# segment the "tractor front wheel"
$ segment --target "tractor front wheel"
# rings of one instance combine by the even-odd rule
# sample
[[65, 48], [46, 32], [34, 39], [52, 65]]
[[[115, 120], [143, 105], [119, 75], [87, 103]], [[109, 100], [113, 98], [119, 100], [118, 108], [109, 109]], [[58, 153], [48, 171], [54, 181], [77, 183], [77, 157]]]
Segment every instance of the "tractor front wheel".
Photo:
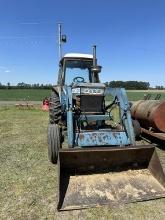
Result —
[[136, 140], [137, 139], [139, 139], [141, 132], [141, 128], [140, 123], [136, 120], [132, 120], [133, 127]]
[[60, 135], [60, 127], [56, 124], [49, 124], [48, 127], [48, 157], [51, 163], [56, 164], [58, 159], [58, 153], [61, 146]]

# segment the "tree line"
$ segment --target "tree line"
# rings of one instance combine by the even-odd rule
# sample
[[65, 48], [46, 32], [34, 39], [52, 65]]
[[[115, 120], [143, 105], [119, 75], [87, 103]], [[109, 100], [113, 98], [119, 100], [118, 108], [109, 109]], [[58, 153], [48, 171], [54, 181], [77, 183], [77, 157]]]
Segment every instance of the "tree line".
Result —
[[[150, 83], [149, 82], [139, 81], [111, 81], [109, 82], [105, 82], [105, 85], [112, 88], [124, 88], [130, 90], [143, 90], [154, 89], [161, 90], [165, 89], [165, 87], [163, 86], [158, 86], [160, 85], [153, 87], [155, 88], [150, 87]], [[16, 85], [11, 85], [9, 81], [6, 85], [3, 85], [0, 81], [0, 89], [50, 89], [54, 86], [51, 84], [40, 84], [38, 83], [34, 84], [30, 84], [22, 82], [20, 82]]]
[[5, 85], [4, 86], [1, 82], [0, 85], [0, 89], [50, 89], [54, 86], [51, 84], [40, 84], [38, 83], [34, 84], [30, 84], [22, 82], [17, 84], [18, 85], [11, 85], [9, 82]]
[[146, 90], [150, 88], [150, 84], [149, 82], [137, 81], [109, 81], [111, 82], [106, 82], [105, 85], [110, 87], [113, 88], [117, 87], [118, 88], [124, 88], [130, 90]]

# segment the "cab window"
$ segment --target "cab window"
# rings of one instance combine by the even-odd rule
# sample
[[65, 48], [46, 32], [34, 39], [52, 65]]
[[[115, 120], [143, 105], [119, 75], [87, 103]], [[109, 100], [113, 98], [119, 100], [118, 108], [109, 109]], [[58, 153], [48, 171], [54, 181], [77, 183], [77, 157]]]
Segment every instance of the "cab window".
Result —
[[68, 85], [72, 84], [73, 83], [75, 78], [78, 77], [80, 77], [84, 79], [84, 82], [91, 82], [91, 73], [92, 61], [78, 60], [66, 60], [65, 63], [65, 80], [65, 84]]

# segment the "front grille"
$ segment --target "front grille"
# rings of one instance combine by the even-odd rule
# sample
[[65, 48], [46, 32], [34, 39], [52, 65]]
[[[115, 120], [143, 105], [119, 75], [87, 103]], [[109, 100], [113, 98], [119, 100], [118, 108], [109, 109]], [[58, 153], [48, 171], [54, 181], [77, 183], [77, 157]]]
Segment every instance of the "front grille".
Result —
[[101, 113], [103, 112], [103, 108], [104, 96], [94, 95], [81, 95], [80, 100], [80, 108], [82, 112], [88, 112], [91, 113], [89, 112], [93, 113], [91, 112], [97, 113]]

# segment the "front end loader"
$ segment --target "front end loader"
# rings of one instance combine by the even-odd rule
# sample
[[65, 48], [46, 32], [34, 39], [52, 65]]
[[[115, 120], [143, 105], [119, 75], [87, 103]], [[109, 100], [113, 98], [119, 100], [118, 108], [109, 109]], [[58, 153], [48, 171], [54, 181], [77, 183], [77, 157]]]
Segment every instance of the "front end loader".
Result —
[[[53, 87], [50, 99], [49, 110], [50, 121], [48, 127], [48, 155], [51, 162], [58, 165], [59, 194], [58, 199], [58, 210], [63, 210], [78, 209], [96, 206], [107, 205], [114, 205], [153, 199], [165, 197], [165, 175], [162, 168], [154, 146], [150, 145], [136, 145], [135, 137], [139, 134], [140, 125], [131, 119], [130, 108], [125, 89], [121, 88], [107, 88], [104, 84], [99, 82], [99, 74], [101, 67], [97, 65], [96, 52], [96, 48], [94, 45], [93, 50], [93, 55], [85, 54], [67, 54], [61, 59], [57, 86]], [[108, 96], [111, 101], [108, 104], [104, 98]], [[119, 114], [116, 121], [116, 113]]]

